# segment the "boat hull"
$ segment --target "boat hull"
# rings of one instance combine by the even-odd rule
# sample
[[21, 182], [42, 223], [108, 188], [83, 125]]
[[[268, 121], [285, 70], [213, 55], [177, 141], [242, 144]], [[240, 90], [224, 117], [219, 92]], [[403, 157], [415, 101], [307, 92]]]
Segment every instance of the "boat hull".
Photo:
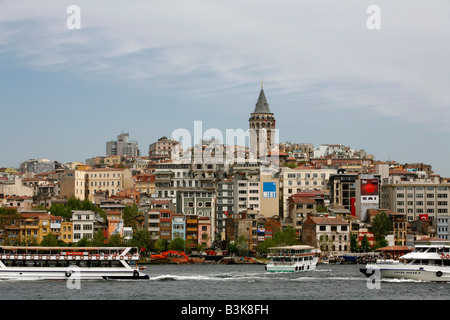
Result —
[[107, 270], [98, 270], [86, 268], [87, 269], [80, 268], [76, 269], [58, 268], [53, 268], [49, 269], [45, 268], [14, 268], [5, 268], [0, 270], [0, 279], [3, 280], [92, 280], [115, 279], [128, 279], [132, 280], [143, 279], [150, 279], [147, 274], [134, 270], [111, 270], [110, 268]]
[[361, 268], [360, 272], [366, 275], [368, 277], [375, 276], [378, 271], [381, 278], [387, 278], [406, 279], [422, 281], [437, 282], [450, 282], [450, 268], [442, 268], [429, 266], [425, 266], [401, 265], [391, 265], [373, 264], [368, 264], [365, 268]]
[[308, 271], [316, 269], [317, 263], [318, 262], [312, 262], [314, 263], [306, 264], [284, 264], [276, 263], [278, 264], [268, 263], [266, 266], [266, 271], [269, 272], [289, 272], [287, 273], [301, 272]]

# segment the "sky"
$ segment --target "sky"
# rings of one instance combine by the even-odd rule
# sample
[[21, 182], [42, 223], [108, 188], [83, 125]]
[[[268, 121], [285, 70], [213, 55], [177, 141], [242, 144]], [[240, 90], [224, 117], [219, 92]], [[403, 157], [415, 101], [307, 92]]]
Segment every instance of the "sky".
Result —
[[[106, 141], [115, 140], [121, 132], [129, 132], [131, 140], [136, 140], [143, 155], [148, 154], [148, 146], [162, 136], [170, 136], [175, 129], [183, 128], [193, 132], [194, 121], [202, 121], [202, 129], [248, 129], [248, 120], [258, 98], [262, 79], [267, 100], [276, 120], [280, 142], [311, 143], [317, 147], [323, 144], [341, 144], [373, 154], [377, 160], [431, 164], [435, 173], [450, 178], [450, 1], [399, 0], [395, 1], [327, 0], [226, 0], [146, 0], [89, 0], [0, 0], [0, 167], [18, 167], [21, 162], [33, 158], [64, 162], [81, 161], [106, 154]], [[67, 10], [75, 4], [80, 11]]]

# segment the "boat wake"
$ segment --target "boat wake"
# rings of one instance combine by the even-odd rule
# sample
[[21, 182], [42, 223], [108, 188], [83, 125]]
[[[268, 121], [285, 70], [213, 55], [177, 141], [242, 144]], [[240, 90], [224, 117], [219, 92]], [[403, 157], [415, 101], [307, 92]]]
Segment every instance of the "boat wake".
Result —
[[204, 275], [195, 274], [191, 275], [176, 275], [166, 274], [168, 275], [163, 275], [152, 277], [150, 277], [150, 280], [157, 281], [254, 281], [267, 279], [268, 278], [260, 274], [248, 274], [244, 275], [240, 274], [232, 275], [234, 274]]

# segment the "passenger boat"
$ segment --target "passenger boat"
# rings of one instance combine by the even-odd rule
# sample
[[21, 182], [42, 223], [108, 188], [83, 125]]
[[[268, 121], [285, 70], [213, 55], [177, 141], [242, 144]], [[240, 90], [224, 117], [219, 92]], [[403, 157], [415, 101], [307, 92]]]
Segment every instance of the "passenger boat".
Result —
[[295, 245], [289, 246], [272, 247], [268, 248], [268, 252], [267, 256], [269, 260], [266, 265], [266, 271], [271, 272], [300, 272], [309, 270], [313, 270], [317, 267], [318, 258], [316, 257], [315, 248], [307, 245]]
[[83, 280], [110, 279], [150, 279], [147, 274], [139, 272], [137, 262], [139, 259], [139, 249], [130, 247], [30, 247], [8, 246], [0, 246], [0, 279], [27, 280], [41, 280], [45, 279], [62, 280], [72, 278]]
[[418, 244], [417, 242], [413, 251], [402, 256], [397, 260], [378, 260], [372, 264], [367, 264], [365, 268], [359, 270], [368, 277], [370, 277], [378, 272], [381, 278], [390, 278], [409, 279], [436, 282], [446, 282], [450, 281], [450, 241], [429, 241]]

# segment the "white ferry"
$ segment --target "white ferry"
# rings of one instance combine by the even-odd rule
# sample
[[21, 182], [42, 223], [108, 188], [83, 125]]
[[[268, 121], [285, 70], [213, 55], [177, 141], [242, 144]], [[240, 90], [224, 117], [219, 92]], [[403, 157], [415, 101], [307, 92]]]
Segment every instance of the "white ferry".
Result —
[[316, 268], [318, 260], [315, 253], [315, 248], [307, 245], [295, 245], [293, 246], [284, 246], [268, 248], [268, 252], [267, 256], [269, 260], [266, 265], [266, 271], [271, 272], [300, 272], [309, 270], [313, 270]]
[[450, 282], [450, 241], [426, 241], [415, 244], [415, 249], [411, 252], [399, 257], [399, 260], [378, 260], [373, 264], [367, 264], [365, 268], [359, 270], [368, 277], [372, 276], [378, 271], [380, 276], [386, 278], [393, 278], [408, 279], [437, 282]]
[[139, 252], [137, 248], [125, 247], [34, 247], [0, 246], [0, 279], [17, 280], [41, 280], [45, 279], [58, 280], [66, 280], [72, 277], [81, 280], [112, 279], [149, 279], [149, 275], [139, 272], [137, 265], [139, 258]]

